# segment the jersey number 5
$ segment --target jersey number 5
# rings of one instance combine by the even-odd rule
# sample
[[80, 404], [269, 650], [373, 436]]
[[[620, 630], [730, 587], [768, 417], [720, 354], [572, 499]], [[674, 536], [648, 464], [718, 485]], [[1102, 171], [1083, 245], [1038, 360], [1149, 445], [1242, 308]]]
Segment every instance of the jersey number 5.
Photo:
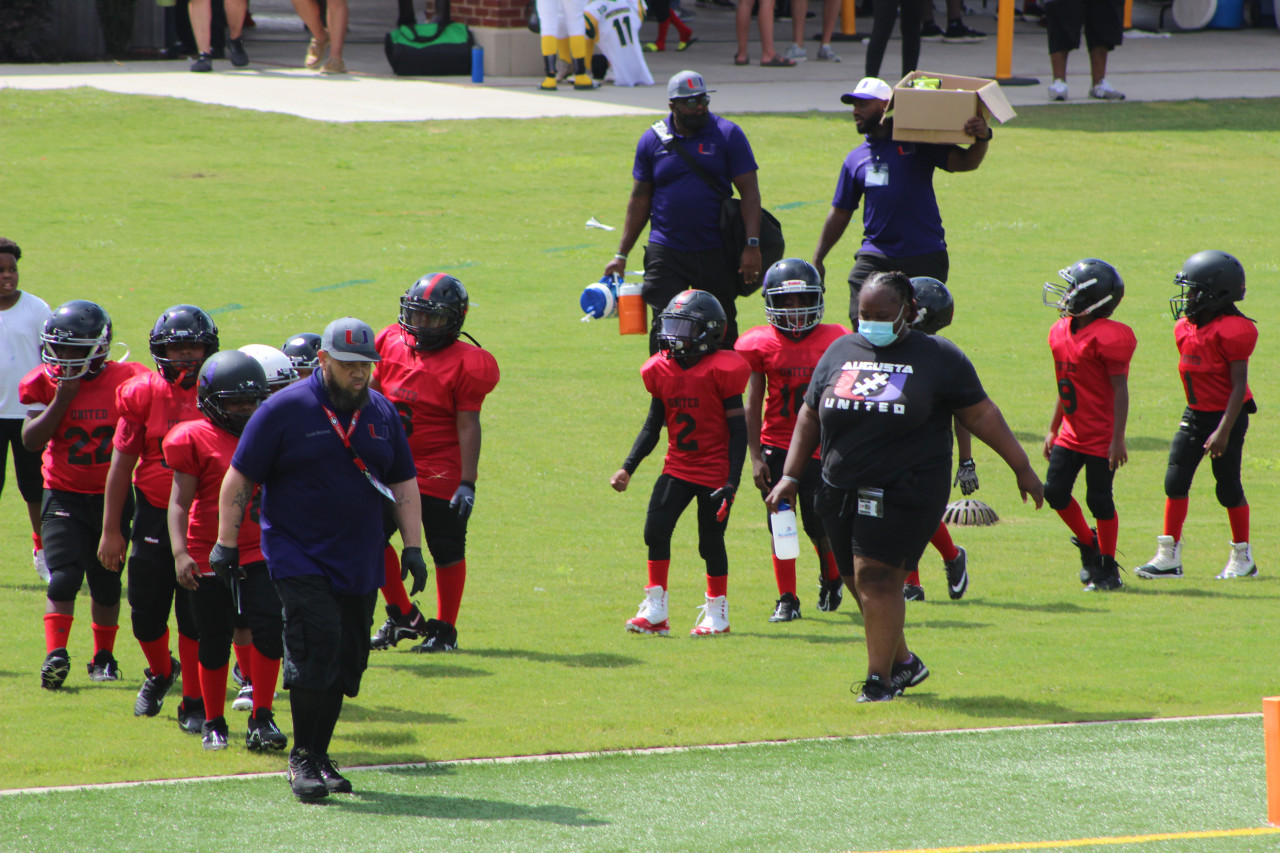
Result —
[[[73, 441], [68, 451], [68, 464], [73, 465], [87, 466], [95, 464], [110, 464], [114, 426], [98, 426], [90, 433], [79, 427], [68, 428], [63, 435]], [[98, 445], [90, 452], [83, 452], [88, 445], [96, 440]]]

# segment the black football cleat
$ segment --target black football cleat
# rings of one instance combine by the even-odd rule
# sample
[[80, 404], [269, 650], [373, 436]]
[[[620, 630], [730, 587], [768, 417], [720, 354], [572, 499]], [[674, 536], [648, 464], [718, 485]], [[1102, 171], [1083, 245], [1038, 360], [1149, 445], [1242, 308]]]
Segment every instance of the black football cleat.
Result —
[[313, 802], [329, 796], [329, 789], [316, 764], [310, 751], [296, 747], [289, 754], [287, 775], [292, 791], [299, 800], [305, 802]]
[[323, 780], [329, 793], [353, 793], [353, 786], [347, 778], [341, 775], [335, 763], [326, 755], [313, 755], [313, 761]]
[[175, 659], [171, 659], [171, 674], [167, 677], [154, 675], [150, 668], [144, 669], [144, 682], [138, 693], [135, 703], [134, 712], [135, 716], [156, 716], [162, 708], [165, 697], [175, 682], [181, 671], [180, 663]]
[[429, 619], [426, 625], [427, 635], [425, 640], [420, 644], [411, 648], [411, 651], [419, 653], [433, 653], [457, 650], [457, 632], [454, 626], [437, 619]]
[[287, 745], [287, 738], [278, 727], [274, 720], [273, 712], [268, 709], [262, 708], [249, 715], [246, 736], [246, 747], [251, 751], [276, 751], [283, 750]]
[[797, 597], [791, 593], [783, 593], [776, 602], [774, 614], [769, 618], [769, 622], [786, 622], [801, 619], [800, 604]]
[[59, 648], [49, 652], [41, 668], [41, 684], [44, 689], [51, 690], [57, 690], [62, 686], [69, 674], [70, 666], [69, 657], [66, 648]]

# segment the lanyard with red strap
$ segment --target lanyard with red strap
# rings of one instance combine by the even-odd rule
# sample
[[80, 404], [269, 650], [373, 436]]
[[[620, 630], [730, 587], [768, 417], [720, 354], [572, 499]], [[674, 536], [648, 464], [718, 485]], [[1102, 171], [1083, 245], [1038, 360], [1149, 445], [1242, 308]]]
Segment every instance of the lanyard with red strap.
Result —
[[394, 502], [395, 498], [390, 488], [377, 479], [357, 453], [351, 443], [350, 438], [354, 434], [360, 415], [360, 410], [356, 410], [353, 415], [348, 428], [343, 430], [335, 413], [329, 407], [321, 405], [331, 425], [348, 452], [356, 467], [368, 480], [377, 491], [388, 499]]

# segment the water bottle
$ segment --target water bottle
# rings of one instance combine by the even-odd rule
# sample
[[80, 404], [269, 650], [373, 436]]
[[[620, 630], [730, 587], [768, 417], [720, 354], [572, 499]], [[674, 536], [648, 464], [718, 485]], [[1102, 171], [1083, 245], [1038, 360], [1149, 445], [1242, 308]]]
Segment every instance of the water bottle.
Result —
[[580, 298], [580, 306], [585, 315], [593, 319], [598, 319], [615, 316], [617, 312], [617, 296], [620, 279], [616, 276], [604, 276], [597, 282], [587, 285]]
[[773, 538], [773, 548], [775, 556], [780, 559], [797, 559], [800, 553], [796, 514], [791, 505], [783, 501], [778, 503], [778, 511], [771, 514], [771, 526]]
[[624, 284], [618, 286], [617, 297], [617, 309], [619, 318], [620, 334], [645, 334], [649, 331], [646, 319], [645, 304], [641, 295], [641, 284]]
[[484, 83], [484, 48], [481, 46], [473, 46], [471, 54], [471, 78], [473, 83]]

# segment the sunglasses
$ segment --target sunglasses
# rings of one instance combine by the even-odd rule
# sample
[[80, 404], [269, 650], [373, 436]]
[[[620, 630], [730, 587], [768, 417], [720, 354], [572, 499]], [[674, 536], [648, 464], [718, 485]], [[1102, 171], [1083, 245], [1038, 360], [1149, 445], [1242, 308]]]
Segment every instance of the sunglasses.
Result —
[[710, 98], [708, 94], [704, 94], [685, 98], [674, 99], [675, 103], [680, 106], [686, 108], [692, 108], [696, 106], [705, 106], [709, 104]]

